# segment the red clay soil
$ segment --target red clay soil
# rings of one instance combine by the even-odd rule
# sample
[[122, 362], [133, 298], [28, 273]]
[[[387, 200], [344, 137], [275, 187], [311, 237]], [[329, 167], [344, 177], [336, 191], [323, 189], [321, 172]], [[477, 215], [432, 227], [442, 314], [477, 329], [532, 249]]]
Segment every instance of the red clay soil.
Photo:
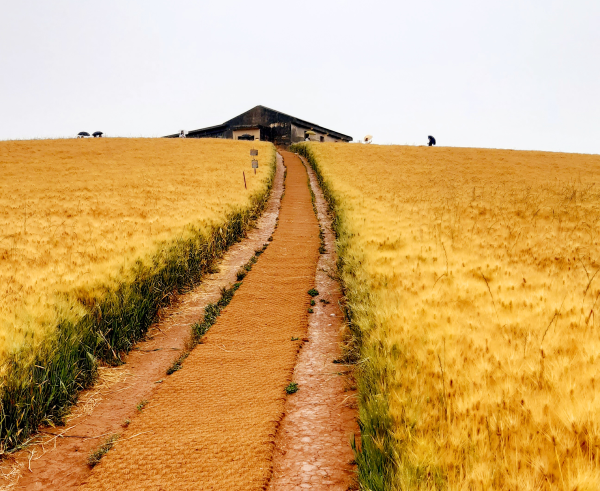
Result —
[[[254, 228], [243, 241], [231, 247], [219, 264], [219, 271], [207, 276], [199, 286], [189, 293], [181, 296], [171, 307], [161, 311], [159, 320], [150, 328], [147, 340], [138, 344], [127, 358], [125, 365], [116, 369], [104, 369], [101, 383], [83, 395], [64, 428], [49, 428], [38, 437], [45, 445], [31, 445], [26, 449], [4, 460], [0, 466], [0, 489], [33, 490], [65, 490], [76, 489], [80, 483], [87, 479], [91, 471], [87, 464], [87, 457], [108, 435], [123, 432], [122, 423], [126, 420], [134, 420], [139, 414], [135, 407], [141, 400], [151, 400], [164, 382], [156, 383], [167, 378], [165, 371], [177, 357], [190, 333], [190, 326], [202, 318], [205, 306], [210, 302], [215, 302], [220, 296], [220, 289], [236, 282], [236, 271], [253, 256], [256, 249], [261, 249], [275, 229], [283, 187], [284, 168], [282, 160], [278, 155], [278, 165], [272, 193], [266, 209]], [[123, 438], [128, 438], [136, 433], [128, 432]]]
[[287, 182], [274, 239], [245, 279], [231, 302], [205, 337], [204, 342], [193, 350], [181, 370], [166, 378], [143, 411], [123, 433], [116, 445], [94, 469], [83, 490], [181, 490], [202, 489], [235, 490], [265, 489], [271, 476], [275, 434], [283, 415], [285, 400], [285, 388], [291, 380], [301, 341], [291, 341], [292, 336], [302, 338], [306, 333], [309, 302], [308, 290], [313, 287], [319, 246], [318, 223], [313, 211], [304, 167], [297, 156], [282, 151], [287, 169]]
[[336, 261], [335, 239], [331, 226], [331, 220], [327, 212], [327, 205], [312, 169], [306, 164], [315, 199], [318, 216], [324, 235], [325, 252], [320, 256], [316, 272], [315, 287], [319, 292], [313, 314], [309, 316], [308, 342], [300, 353], [294, 373], [294, 380], [299, 384], [300, 390], [287, 400], [284, 417], [276, 439], [273, 476], [268, 489], [272, 491], [290, 491], [306, 489], [336, 491], [344, 491], [356, 488], [354, 457], [350, 444], [353, 434], [359, 440], [356, 405], [356, 391], [350, 366], [332, 363], [341, 356], [341, 337], [344, 326], [340, 307], [341, 289], [336, 277]]

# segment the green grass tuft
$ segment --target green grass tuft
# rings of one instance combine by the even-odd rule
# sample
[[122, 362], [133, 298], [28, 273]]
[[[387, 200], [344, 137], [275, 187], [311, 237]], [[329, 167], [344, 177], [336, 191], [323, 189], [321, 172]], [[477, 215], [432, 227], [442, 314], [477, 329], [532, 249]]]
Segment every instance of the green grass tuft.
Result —
[[148, 400], [144, 399], [139, 402], [136, 407], [137, 411], [140, 412], [144, 409], [149, 402]]
[[[242, 283], [238, 281], [228, 288], [222, 288], [220, 299], [215, 303], [211, 303], [206, 306], [204, 310], [204, 317], [202, 321], [196, 323], [191, 326], [191, 337], [185, 348], [183, 353], [179, 356], [167, 370], [167, 376], [181, 369], [184, 361], [195, 347], [201, 342], [202, 338], [216, 321], [221, 312], [231, 301], [235, 293], [240, 287]], [[242, 269], [246, 271], [250, 270], [252, 265], [256, 262], [258, 255], [255, 254]], [[260, 252], [264, 251], [266, 244]]]
[[286, 393], [288, 394], [292, 394], [298, 391], [299, 389], [299, 387], [297, 383], [295, 382], [290, 382], [286, 388], [285, 389]]
[[102, 458], [114, 445], [114, 444], [118, 439], [120, 435], [114, 434], [108, 437], [101, 445], [92, 451], [89, 455], [87, 460], [87, 464], [92, 468], [99, 463]]

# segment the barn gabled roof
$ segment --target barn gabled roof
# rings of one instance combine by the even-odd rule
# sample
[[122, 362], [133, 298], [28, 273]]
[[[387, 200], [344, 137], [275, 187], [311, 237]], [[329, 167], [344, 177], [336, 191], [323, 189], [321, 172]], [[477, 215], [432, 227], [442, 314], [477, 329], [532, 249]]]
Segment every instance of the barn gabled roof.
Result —
[[[270, 113], [275, 119], [282, 120], [293, 123], [297, 126], [327, 134], [339, 139], [348, 141], [352, 141], [352, 137], [329, 129], [273, 109], [259, 105], [231, 119], [226, 121], [222, 124], [190, 131], [188, 133], [188, 137], [198, 133], [207, 133], [218, 132], [229, 127], [242, 126], [247, 127], [252, 125], [244, 124], [236, 124], [237, 120], [241, 123], [248, 116], [254, 117], [258, 120], [263, 113]], [[173, 135], [168, 135], [168, 137], [177, 137], [178, 133]]]

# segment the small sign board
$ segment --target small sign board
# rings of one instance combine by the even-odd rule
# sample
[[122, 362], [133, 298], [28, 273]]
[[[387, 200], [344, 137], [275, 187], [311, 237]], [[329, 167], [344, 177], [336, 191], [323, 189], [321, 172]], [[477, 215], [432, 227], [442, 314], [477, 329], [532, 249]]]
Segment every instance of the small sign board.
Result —
[[258, 154], [258, 150], [256, 149], [251, 149], [250, 151], [250, 155], [253, 156], [257, 156]]
[[257, 167], [258, 169], [258, 160], [252, 160], [252, 168], [256, 169]]

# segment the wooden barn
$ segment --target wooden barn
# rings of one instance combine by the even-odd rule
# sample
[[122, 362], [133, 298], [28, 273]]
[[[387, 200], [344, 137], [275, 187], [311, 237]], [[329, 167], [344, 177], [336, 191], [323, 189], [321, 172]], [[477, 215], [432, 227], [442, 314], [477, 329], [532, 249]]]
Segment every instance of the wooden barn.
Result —
[[[312, 141], [333, 142], [352, 142], [352, 137], [297, 118], [263, 106], [259, 105], [219, 125], [195, 130], [187, 132], [187, 138], [220, 138], [246, 140], [256, 140], [269, 141], [279, 146], [287, 146], [308, 139]], [[166, 136], [170, 138], [179, 137], [179, 133]]]

